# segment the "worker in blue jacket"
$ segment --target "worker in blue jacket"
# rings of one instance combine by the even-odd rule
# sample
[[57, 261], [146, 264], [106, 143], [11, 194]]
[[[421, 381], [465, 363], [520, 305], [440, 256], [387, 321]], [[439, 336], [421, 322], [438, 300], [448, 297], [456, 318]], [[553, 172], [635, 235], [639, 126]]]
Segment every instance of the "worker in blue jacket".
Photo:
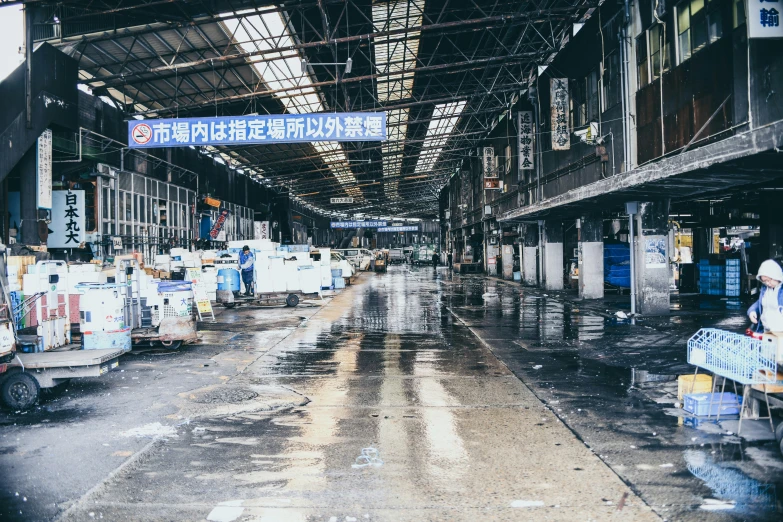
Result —
[[783, 279], [783, 268], [774, 260], [770, 259], [763, 262], [758, 271], [757, 278], [762, 284], [758, 301], [752, 305], [748, 311], [748, 317], [755, 326], [756, 332], [783, 332], [783, 291], [781, 291]]
[[245, 245], [242, 250], [239, 256], [240, 269], [242, 280], [245, 286], [245, 294], [243, 295], [249, 296], [253, 295], [252, 288], [254, 280], [254, 262], [255, 260], [254, 255], [250, 250], [249, 246]]

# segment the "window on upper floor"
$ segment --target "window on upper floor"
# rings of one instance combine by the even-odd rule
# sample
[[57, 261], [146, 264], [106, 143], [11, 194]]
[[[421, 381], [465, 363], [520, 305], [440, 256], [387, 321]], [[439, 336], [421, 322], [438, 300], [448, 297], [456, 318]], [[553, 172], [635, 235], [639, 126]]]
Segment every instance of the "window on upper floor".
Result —
[[687, 0], [677, 5], [677, 25], [678, 63], [681, 63], [703, 48], [719, 39], [722, 35], [722, 21], [719, 0]]
[[639, 88], [646, 86], [650, 82], [649, 77], [649, 70], [647, 50], [647, 35], [644, 31], [640, 36], [636, 38], [636, 53], [637, 75], [637, 80]]
[[600, 104], [599, 87], [599, 73], [597, 68], [589, 73], [586, 77], [571, 81], [571, 120], [575, 128], [587, 125], [592, 120], [597, 121], [601, 110]]
[[613, 51], [604, 61], [603, 96], [603, 108], [606, 110], [620, 103], [620, 60], [619, 51]]
[[650, 55], [650, 62], [651, 76], [653, 81], [659, 78], [662, 74], [670, 69], [671, 65], [671, 52], [670, 45], [664, 41], [665, 33], [664, 26], [660, 24], [654, 24], [648, 31], [648, 35]]
[[656, 23], [647, 30], [642, 33], [636, 40], [636, 54], [638, 87], [641, 88], [657, 79], [671, 68], [671, 57], [672, 53], [671, 46], [664, 40], [668, 40], [663, 24]]

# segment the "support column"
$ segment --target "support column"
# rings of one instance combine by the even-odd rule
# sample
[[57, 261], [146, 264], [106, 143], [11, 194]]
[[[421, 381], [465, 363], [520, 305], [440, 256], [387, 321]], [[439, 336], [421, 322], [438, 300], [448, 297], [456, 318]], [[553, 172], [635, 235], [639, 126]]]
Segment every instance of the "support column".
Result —
[[639, 203], [639, 210], [636, 216], [636, 227], [638, 231], [635, 244], [636, 254], [635, 264], [637, 309], [642, 315], [667, 315], [670, 310], [669, 268], [668, 231], [669, 200], [655, 202]]
[[[759, 264], [767, 259], [779, 257], [783, 254], [783, 219], [780, 215], [779, 202], [773, 197], [777, 194], [767, 194], [762, 191], [758, 207], [761, 221], [760, 226], [760, 246], [761, 254], [757, 260]], [[749, 268], [753, 274], [758, 268], [758, 266], [751, 266]]]
[[578, 260], [579, 276], [579, 297], [586, 299], [600, 299], [604, 297], [604, 266], [603, 243], [603, 222], [600, 214], [589, 214], [582, 217], [580, 221], [579, 238], [579, 256]]
[[557, 221], [545, 221], [544, 227], [543, 263], [544, 275], [544, 288], [551, 290], [562, 290], [564, 286], [563, 241], [563, 227], [561, 222]]
[[528, 285], [537, 285], [538, 283], [538, 226], [537, 224], [528, 224], [523, 226], [525, 227], [522, 246], [521, 259], [522, 281]]
[[39, 245], [41, 241], [39, 235], [38, 211], [37, 206], [37, 148], [34, 144], [21, 159], [16, 168], [19, 172], [20, 180], [20, 239], [22, 244], [31, 245]]

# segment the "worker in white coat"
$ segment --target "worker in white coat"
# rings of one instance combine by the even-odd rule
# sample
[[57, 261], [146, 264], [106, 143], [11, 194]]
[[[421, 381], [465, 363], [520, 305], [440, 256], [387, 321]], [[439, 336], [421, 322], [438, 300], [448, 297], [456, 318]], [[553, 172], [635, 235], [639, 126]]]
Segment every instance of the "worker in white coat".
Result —
[[783, 268], [774, 260], [770, 259], [763, 262], [758, 271], [757, 278], [762, 284], [759, 300], [752, 305], [748, 311], [749, 318], [754, 325], [757, 332], [783, 332], [783, 293], [781, 289], [783, 281]]

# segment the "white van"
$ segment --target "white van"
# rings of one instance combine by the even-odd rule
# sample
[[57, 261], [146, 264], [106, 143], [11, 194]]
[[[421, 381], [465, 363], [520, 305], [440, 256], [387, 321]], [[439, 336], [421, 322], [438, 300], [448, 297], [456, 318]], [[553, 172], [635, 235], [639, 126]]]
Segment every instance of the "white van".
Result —
[[358, 269], [362, 266], [366, 264], [369, 266], [369, 262], [372, 258], [372, 254], [369, 250], [362, 248], [349, 248], [347, 249], [336, 249], [332, 251], [338, 252], [344, 256], [352, 265]]

